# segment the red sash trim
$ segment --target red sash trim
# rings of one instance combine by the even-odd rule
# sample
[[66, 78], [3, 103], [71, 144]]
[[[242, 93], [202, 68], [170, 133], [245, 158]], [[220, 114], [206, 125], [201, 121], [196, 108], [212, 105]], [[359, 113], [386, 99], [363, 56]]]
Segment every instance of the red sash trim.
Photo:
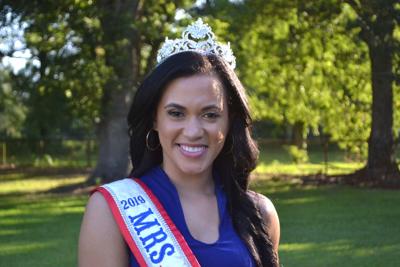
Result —
[[201, 267], [195, 256], [186, 241], [169, 216], [162, 205], [156, 197], [148, 187], [140, 180], [134, 177], [134, 181], [138, 183], [143, 189], [147, 194], [157, 208], [163, 218], [168, 225], [175, 238], [180, 245], [184, 253], [191, 265], [191, 266], [196, 267]]
[[112, 196], [105, 188], [99, 187], [94, 190], [100, 192], [103, 196], [111, 209], [112, 213], [123, 236], [133, 254], [138, 262], [140, 267], [146, 267], [147, 265], [141, 253], [131, 235], [120, 213], [119, 209], [114, 200]]
[[[162, 205], [157, 198], [147, 186], [140, 179], [136, 178], [131, 178], [138, 184], [139, 184], [146, 193], [156, 207], [158, 211], [161, 215], [167, 224], [175, 238], [179, 244], [187, 259], [193, 267], [201, 267], [197, 259], [184, 238]], [[139, 249], [136, 244], [123, 219], [119, 209], [112, 196], [106, 189], [102, 187], [98, 187], [91, 192], [92, 193], [97, 191], [101, 193], [105, 199], [109, 206], [120, 230], [131, 251], [135, 257], [141, 267], [146, 267], [147, 265], [145, 260]]]

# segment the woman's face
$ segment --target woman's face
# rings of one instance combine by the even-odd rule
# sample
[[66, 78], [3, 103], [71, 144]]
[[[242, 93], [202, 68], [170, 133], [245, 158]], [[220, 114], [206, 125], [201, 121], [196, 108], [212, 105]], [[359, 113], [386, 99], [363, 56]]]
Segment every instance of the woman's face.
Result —
[[213, 162], [222, 149], [228, 130], [228, 110], [227, 101], [224, 89], [218, 78], [212, 75], [198, 75], [176, 79], [169, 84], [166, 89], [157, 108], [156, 119], [154, 123], [154, 128], [158, 133], [162, 148], [163, 158], [163, 166], [165, 170], [170, 176], [177, 175], [211, 175], [212, 166]]

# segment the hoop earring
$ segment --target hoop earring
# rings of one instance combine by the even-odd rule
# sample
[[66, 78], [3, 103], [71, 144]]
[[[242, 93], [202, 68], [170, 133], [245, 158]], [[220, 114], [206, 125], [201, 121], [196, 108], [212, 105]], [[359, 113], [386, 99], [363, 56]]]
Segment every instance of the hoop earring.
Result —
[[155, 147], [151, 147], [149, 144], [149, 138], [150, 134], [152, 131], [152, 129], [155, 133], [156, 132], [155, 130], [151, 128], [146, 135], [146, 147], [149, 151], [153, 151], [157, 150], [160, 146], [160, 143], [158, 143]]

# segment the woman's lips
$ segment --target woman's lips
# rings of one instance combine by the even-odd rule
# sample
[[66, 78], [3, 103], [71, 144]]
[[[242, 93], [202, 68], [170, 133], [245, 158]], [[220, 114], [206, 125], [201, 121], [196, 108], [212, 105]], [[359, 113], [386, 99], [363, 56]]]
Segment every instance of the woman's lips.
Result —
[[194, 158], [202, 156], [206, 152], [207, 148], [207, 146], [203, 145], [194, 145], [178, 144], [180, 152], [185, 156], [189, 157]]

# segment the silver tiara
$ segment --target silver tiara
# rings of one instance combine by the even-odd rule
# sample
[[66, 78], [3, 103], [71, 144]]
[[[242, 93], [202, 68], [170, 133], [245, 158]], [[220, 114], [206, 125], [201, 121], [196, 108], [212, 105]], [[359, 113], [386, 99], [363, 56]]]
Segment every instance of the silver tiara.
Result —
[[230, 66], [233, 70], [236, 66], [236, 59], [230, 47], [230, 44], [221, 44], [216, 41], [214, 33], [212, 31], [211, 27], [206, 24], [199, 18], [198, 20], [190, 25], [183, 31], [181, 39], [177, 39], [171, 40], [167, 37], [164, 43], [158, 52], [157, 59], [158, 64], [162, 62], [167, 58], [175, 54], [182, 52], [189, 51], [193, 51], [198, 52], [202, 54], [214, 54], [224, 59]]

